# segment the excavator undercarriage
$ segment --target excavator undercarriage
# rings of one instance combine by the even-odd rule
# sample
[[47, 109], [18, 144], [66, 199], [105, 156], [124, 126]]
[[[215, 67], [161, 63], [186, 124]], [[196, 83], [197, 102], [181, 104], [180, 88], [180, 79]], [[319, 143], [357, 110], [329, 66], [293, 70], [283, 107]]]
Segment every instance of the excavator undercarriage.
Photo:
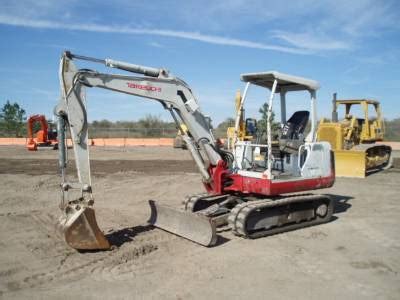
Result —
[[328, 222], [332, 217], [334, 206], [333, 200], [328, 195], [308, 194], [296, 194], [267, 198], [247, 197], [229, 196], [225, 195], [219, 196], [215, 196], [203, 194], [199, 194], [188, 197], [184, 204], [185, 210], [200, 215], [207, 216], [217, 227], [227, 225], [235, 235], [247, 238], [258, 238], [310, 226]]
[[[206, 193], [188, 197], [182, 210], [160, 204], [153, 200], [149, 201], [151, 213], [148, 223], [205, 246], [213, 246], [218, 242], [217, 227], [224, 226], [230, 228], [238, 236], [253, 238], [269, 235], [327, 222], [331, 219], [334, 203], [328, 196], [305, 193], [298, 193], [332, 186], [335, 179], [333, 156], [327, 142], [316, 142], [315, 128], [316, 120], [316, 91], [319, 86], [315, 81], [276, 72], [255, 73], [241, 75], [247, 86], [238, 106], [241, 112], [250, 83], [270, 90], [268, 116], [272, 114], [273, 100], [276, 93], [281, 95], [282, 122], [284, 130], [278, 144], [272, 142], [269, 120], [267, 142], [263, 144], [238, 139], [239, 122], [236, 123], [233, 141], [234, 152], [223, 150], [212, 134], [209, 118], [204, 116], [189, 86], [181, 79], [171, 76], [167, 70], [151, 68], [108, 59], [104, 60], [81, 56], [66, 51], [61, 58], [60, 67], [61, 98], [54, 111], [58, 117], [59, 147], [59, 166], [62, 179], [61, 188], [62, 200], [60, 206], [62, 213], [58, 226], [61, 234], [70, 247], [80, 250], [105, 250], [111, 246], [96, 222], [90, 170], [85, 89], [96, 87], [141, 97], [160, 102], [164, 108], [170, 112], [200, 172]], [[285, 102], [285, 92], [304, 90], [311, 93], [311, 113], [300, 111], [286, 121]], [[88, 69], [77, 69], [73, 61], [79, 59], [97, 63], [144, 76], [137, 76], [101, 73]], [[78, 178], [70, 178], [66, 172], [67, 160], [66, 141], [67, 129], [71, 135]], [[307, 139], [302, 134], [310, 114], [312, 129]], [[187, 129], [181, 129], [183, 123]]]

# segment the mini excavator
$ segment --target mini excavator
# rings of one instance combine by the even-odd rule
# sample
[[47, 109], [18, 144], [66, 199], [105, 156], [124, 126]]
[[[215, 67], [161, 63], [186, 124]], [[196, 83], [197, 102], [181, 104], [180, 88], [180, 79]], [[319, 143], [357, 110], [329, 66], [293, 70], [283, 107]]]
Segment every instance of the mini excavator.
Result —
[[[57, 136], [57, 132], [55, 130], [49, 129], [49, 125], [44, 115], [33, 115], [28, 118], [27, 125], [27, 144], [26, 146], [29, 151], [35, 151], [39, 148], [51, 148], [54, 150], [56, 150], [58, 146]], [[36, 137], [34, 137], [33, 130], [35, 122], [40, 124], [40, 129], [36, 133]]]
[[[62, 213], [57, 227], [68, 245], [79, 250], [98, 250], [110, 248], [110, 244], [99, 228], [95, 218], [88, 146], [88, 126], [85, 93], [86, 88], [101, 88], [157, 101], [171, 114], [199, 170], [206, 193], [189, 196], [182, 210], [150, 201], [151, 215], [148, 223], [205, 246], [214, 246], [217, 242], [216, 227], [229, 226], [234, 234], [246, 238], [256, 238], [328, 222], [334, 210], [334, 202], [327, 195], [310, 193], [309, 191], [333, 186], [335, 178], [333, 155], [328, 142], [316, 142], [316, 94], [319, 84], [315, 81], [276, 72], [244, 74], [240, 77], [246, 84], [239, 109], [244, 105], [248, 89], [253, 84], [271, 91], [267, 100], [269, 105], [268, 117], [270, 122], [275, 94], [280, 93], [283, 128], [278, 144], [272, 142], [270, 123], [266, 142], [257, 144], [252, 141], [238, 141], [239, 118], [236, 123], [235, 148], [233, 152], [223, 150], [212, 134], [210, 120], [203, 114], [191, 89], [184, 81], [170, 74], [167, 70], [142, 66], [110, 59], [100, 59], [73, 54], [67, 51], [63, 53], [60, 63], [61, 98], [54, 111], [58, 117], [59, 147], [59, 163], [62, 179], [61, 187], [62, 197], [60, 208]], [[286, 121], [285, 94], [292, 91], [307, 91], [311, 97], [311, 111], [299, 111]], [[79, 180], [68, 180], [66, 172], [66, 130], [70, 132]], [[136, 74], [123, 75], [103, 73], [88, 69], [76, 69], [75, 60], [85, 60]], [[311, 119], [311, 132], [304, 138], [304, 126]], [[264, 153], [262, 160], [255, 160], [255, 150]], [[181, 124], [185, 125], [187, 130], [182, 130]]]

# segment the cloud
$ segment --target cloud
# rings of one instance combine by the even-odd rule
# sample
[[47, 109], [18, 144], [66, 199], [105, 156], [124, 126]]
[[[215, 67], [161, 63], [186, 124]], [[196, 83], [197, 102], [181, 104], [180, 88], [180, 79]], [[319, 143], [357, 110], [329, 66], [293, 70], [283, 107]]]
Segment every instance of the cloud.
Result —
[[399, 28], [398, 10], [399, 11], [398, 1], [394, 0], [394, 1], [387, 0], [387, 1], [363, 0], [350, 1], [346, 0], [337, 0], [328, 6], [330, 14], [326, 20], [326, 23], [332, 28], [338, 27], [343, 33], [353, 37], [358, 37], [373, 36], [385, 31], [398, 30]]
[[162, 29], [133, 28], [126, 26], [116, 26], [93, 24], [86, 24], [76, 23], [70, 24], [46, 20], [34, 20], [0, 15], [0, 24], [25, 27], [43, 29], [56, 29], [81, 31], [128, 34], [151, 35], [169, 37], [185, 39], [198, 41], [206, 43], [227, 46], [234, 46], [241, 47], [264, 50], [269, 50], [294, 54], [310, 54], [309, 49], [298, 48], [273, 45], [246, 40], [220, 36], [216, 35], [209, 35], [196, 32], [179, 31]]
[[[397, 1], [387, 0], [386, 2], [371, 0], [338, 0], [321, 2], [316, 0], [292, 0], [288, 9], [287, 4], [283, 2], [260, 0], [200, 1], [187, 1], [180, 4], [154, 0], [153, 6], [140, 1], [117, 0], [111, 4], [90, 0], [83, 2], [76, 0], [65, 0], [61, 2], [48, 0], [24, 0], [18, 1], [4, 0], [1, 5], [0, 24], [37, 28], [144, 35], [160, 36], [190, 40], [211, 44], [275, 51], [296, 54], [312, 54], [330, 51], [342, 51], [357, 48], [366, 37], [399, 28], [398, 7]], [[246, 38], [233, 38], [232, 35], [239, 35], [251, 31], [251, 36], [269, 40], [262, 42], [253, 41]], [[119, 24], [129, 24], [127, 25], [109, 24], [110, 20], [118, 20]], [[168, 24], [168, 29], [159, 28], [159, 24]], [[132, 27], [132, 15], [136, 16]], [[98, 9], [91, 9], [94, 5]]]
[[327, 36], [323, 34], [313, 33], [315, 32], [294, 33], [282, 31], [274, 31], [273, 37], [283, 40], [292, 45], [298, 48], [318, 51], [321, 50], [346, 50], [351, 49], [351, 45], [343, 41], [337, 40]]
[[149, 46], [157, 48], [163, 48], [165, 47], [161, 44], [157, 42], [151, 42], [150, 41]]

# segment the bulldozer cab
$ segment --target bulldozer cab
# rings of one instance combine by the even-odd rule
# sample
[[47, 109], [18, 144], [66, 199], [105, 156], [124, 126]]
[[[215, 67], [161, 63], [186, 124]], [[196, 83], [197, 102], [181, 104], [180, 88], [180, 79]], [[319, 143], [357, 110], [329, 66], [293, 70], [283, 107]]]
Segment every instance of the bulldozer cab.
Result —
[[[365, 143], [379, 141], [383, 141], [384, 131], [384, 124], [379, 101], [367, 99], [336, 100], [334, 96], [333, 105], [333, 116], [336, 116], [336, 121], [338, 121], [338, 110], [343, 106], [345, 112], [344, 116], [339, 122], [351, 130], [355, 131], [354, 135], [356, 136], [360, 143]], [[355, 113], [357, 109], [359, 113]]]
[[255, 136], [257, 132], [257, 120], [253, 118], [247, 118], [245, 124], [246, 132], [246, 136]]
[[253, 140], [258, 132], [257, 121], [255, 118], [245, 118], [245, 110], [243, 106], [241, 106], [242, 96], [240, 90], [236, 92], [235, 101], [235, 113], [237, 118], [239, 118], [238, 124], [238, 128], [236, 131], [236, 138], [235, 135], [235, 127], [230, 125], [227, 129], [226, 138], [227, 136], [226, 143], [226, 148], [233, 151], [234, 143], [234, 139], [242, 141], [246, 141]]

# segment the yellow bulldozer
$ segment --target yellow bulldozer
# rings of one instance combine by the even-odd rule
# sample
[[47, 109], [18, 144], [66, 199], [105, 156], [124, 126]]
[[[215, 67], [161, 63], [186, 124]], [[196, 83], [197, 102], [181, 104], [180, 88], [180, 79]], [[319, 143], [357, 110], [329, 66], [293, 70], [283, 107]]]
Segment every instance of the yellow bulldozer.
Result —
[[[252, 118], [245, 118], [245, 111], [243, 107], [241, 107], [241, 103], [242, 97], [240, 91], [237, 91], [235, 99], [235, 108], [236, 116], [238, 123], [238, 127], [236, 139], [239, 141], [246, 141], [253, 140], [257, 129], [257, 123], [256, 119]], [[235, 140], [235, 127], [227, 127], [227, 135], [226, 148], [233, 151]]]
[[[332, 120], [322, 119], [318, 127], [317, 136], [318, 141], [328, 141], [331, 145], [335, 155], [335, 162], [336, 176], [343, 177], [355, 177], [364, 178], [368, 173], [384, 169], [389, 169], [392, 165], [391, 147], [377, 142], [383, 141], [385, 128], [384, 127], [384, 122], [379, 101], [367, 99], [338, 100], [335, 92], [332, 99], [333, 105]], [[344, 116], [340, 121], [338, 117], [338, 109], [344, 106]], [[362, 116], [356, 116], [351, 114], [357, 109], [362, 112]], [[376, 115], [372, 118], [368, 113]]]
[[173, 148], [179, 148], [185, 150], [187, 149], [187, 146], [185, 141], [184, 140], [183, 135], [187, 133], [188, 131], [188, 130], [186, 125], [182, 123], [183, 124], [181, 124], [176, 136], [173, 141]]

